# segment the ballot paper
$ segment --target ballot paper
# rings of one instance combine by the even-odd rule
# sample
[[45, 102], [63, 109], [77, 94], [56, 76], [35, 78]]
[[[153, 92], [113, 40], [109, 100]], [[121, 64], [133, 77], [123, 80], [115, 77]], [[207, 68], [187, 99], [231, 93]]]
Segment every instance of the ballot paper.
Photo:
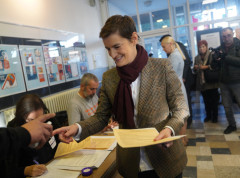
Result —
[[154, 141], [154, 138], [160, 133], [154, 128], [145, 128], [143, 129], [113, 129], [114, 133], [115, 136], [119, 145], [124, 148], [139, 147], [149, 146], [152, 145], [169, 142], [172, 141], [179, 139], [187, 135], [183, 135], [175, 136], [163, 139], [156, 141]]
[[113, 150], [116, 146], [116, 138], [113, 136], [91, 136], [89, 137], [88, 137], [84, 140], [78, 143], [74, 140], [74, 141], [68, 144], [64, 143], [61, 143], [59, 144], [56, 152], [54, 158], [61, 156], [77, 151], [81, 149], [92, 149], [109, 150]]
[[110, 153], [112, 151], [104, 150], [90, 150], [84, 149], [66, 155], [55, 159], [47, 166], [49, 166], [56, 169], [73, 170], [80, 170], [84, 168], [85, 167], [90, 167], [94, 166], [98, 168], [103, 162]]
[[57, 169], [50, 166], [47, 166], [47, 170], [43, 175], [35, 177], [36, 178], [56, 178], [63, 177], [72, 178], [76, 178], [80, 175], [80, 171], [76, 171], [62, 170]]

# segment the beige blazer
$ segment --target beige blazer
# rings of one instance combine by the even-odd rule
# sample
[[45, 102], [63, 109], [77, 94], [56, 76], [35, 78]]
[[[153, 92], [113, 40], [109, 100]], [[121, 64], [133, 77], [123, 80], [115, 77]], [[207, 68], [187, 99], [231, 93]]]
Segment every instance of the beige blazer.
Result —
[[[181, 84], [169, 61], [166, 59], [157, 59], [149, 58], [148, 62], [142, 71], [141, 76], [137, 121], [139, 128], [156, 127], [159, 132], [167, 125], [172, 127], [177, 135], [183, 125], [184, 119], [188, 117], [189, 113], [187, 105], [184, 100], [184, 96], [181, 89]], [[115, 68], [108, 71], [103, 74], [102, 84], [98, 109], [94, 116], [84, 121], [80, 122], [82, 128], [81, 139], [83, 139], [102, 130], [107, 125], [108, 119], [111, 115], [112, 107], [116, 90], [120, 79], [117, 72], [116, 68]], [[174, 177], [182, 172], [187, 162], [186, 152], [182, 143], [181, 140], [175, 141], [174, 142], [173, 146], [165, 150], [161, 149], [158, 145], [145, 147], [146, 152], [154, 169], [159, 176], [160, 177]], [[138, 177], [140, 155], [139, 148], [124, 149], [117, 145], [117, 165], [119, 172], [122, 176], [131, 178]], [[121, 124], [119, 128], [123, 128]]]

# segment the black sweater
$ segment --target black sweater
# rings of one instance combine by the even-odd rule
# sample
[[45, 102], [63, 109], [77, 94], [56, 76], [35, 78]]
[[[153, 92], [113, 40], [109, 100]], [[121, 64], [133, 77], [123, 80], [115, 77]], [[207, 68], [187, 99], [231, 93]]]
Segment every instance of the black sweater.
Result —
[[[18, 128], [0, 128], [0, 151], [1, 155], [0, 159], [0, 163], [1, 177], [7, 177], [7, 171], [6, 164], [6, 160], [8, 160], [11, 158], [17, 157], [21, 148], [24, 147], [28, 146], [31, 140], [31, 137], [29, 133], [26, 129], [21, 127], [16, 127]], [[16, 170], [12, 170], [13, 173]]]
[[[13, 156], [7, 157], [9, 158], [5, 160], [6, 172], [7, 177], [16, 177], [20, 178], [21, 177], [25, 177], [24, 175], [24, 171], [25, 167], [30, 166], [36, 164], [32, 161], [35, 160], [40, 164], [44, 164], [48, 162], [53, 158], [56, 151], [59, 140], [57, 136], [55, 136], [55, 138], [57, 145], [56, 145], [53, 150], [51, 146], [48, 141], [41, 149], [37, 150], [33, 148], [26, 146], [21, 147], [16, 155], [18, 156]], [[58, 128], [59, 126], [57, 121], [56, 118], [53, 118], [48, 120], [52, 122], [53, 128], [54, 129]], [[16, 124], [14, 119], [8, 123], [8, 127], [16, 127]]]

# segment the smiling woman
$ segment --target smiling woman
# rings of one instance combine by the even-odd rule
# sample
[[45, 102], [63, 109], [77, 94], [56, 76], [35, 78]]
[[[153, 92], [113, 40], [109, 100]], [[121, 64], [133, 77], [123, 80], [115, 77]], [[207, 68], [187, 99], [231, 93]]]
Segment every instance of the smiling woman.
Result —
[[[60, 134], [59, 136], [64, 142], [69, 143], [72, 139], [72, 135], [76, 139], [81, 140], [100, 131], [107, 125], [109, 117], [112, 116], [114, 121], [118, 121], [120, 129], [132, 129], [154, 127], [160, 132], [154, 139], [156, 141], [177, 134], [183, 125], [184, 119], [188, 117], [189, 113], [181, 88], [181, 85], [176, 74], [173, 70], [169, 61], [165, 59], [158, 59], [149, 57], [146, 51], [142, 46], [138, 44], [138, 37], [133, 19], [128, 16], [115, 15], [109, 18], [101, 30], [100, 35], [106, 48], [116, 64], [116, 68], [111, 69], [103, 74], [102, 84], [99, 101], [99, 105], [95, 115], [85, 120], [75, 124], [55, 130], [52, 134]], [[163, 145], [156, 145], [144, 148], [123, 148], [118, 145], [116, 159], [119, 173], [124, 177], [140, 177], [146, 175], [146, 177], [181, 177], [181, 173], [187, 162], [186, 153], [182, 143], [179, 141], [170, 142]], [[173, 111], [170, 115], [170, 110]]]

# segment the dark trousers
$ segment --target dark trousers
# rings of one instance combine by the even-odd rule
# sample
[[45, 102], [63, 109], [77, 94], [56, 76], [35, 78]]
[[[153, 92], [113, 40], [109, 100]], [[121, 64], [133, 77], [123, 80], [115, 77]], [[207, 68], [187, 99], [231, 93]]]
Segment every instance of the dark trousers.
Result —
[[202, 94], [205, 106], [205, 109], [207, 117], [209, 120], [216, 121], [218, 120], [218, 110], [219, 96], [220, 98], [219, 93], [217, 88], [213, 89], [209, 89], [201, 92]]
[[[159, 178], [155, 171], [154, 170], [150, 170], [150, 171], [139, 172], [138, 177], [139, 178]], [[182, 173], [179, 174], [179, 175], [174, 178], [182, 178]]]
[[190, 128], [191, 122], [192, 124], [192, 110], [191, 95], [191, 86], [184, 83], [185, 85], [186, 92], [187, 96], [189, 109], [190, 115], [187, 120], [187, 128]]

